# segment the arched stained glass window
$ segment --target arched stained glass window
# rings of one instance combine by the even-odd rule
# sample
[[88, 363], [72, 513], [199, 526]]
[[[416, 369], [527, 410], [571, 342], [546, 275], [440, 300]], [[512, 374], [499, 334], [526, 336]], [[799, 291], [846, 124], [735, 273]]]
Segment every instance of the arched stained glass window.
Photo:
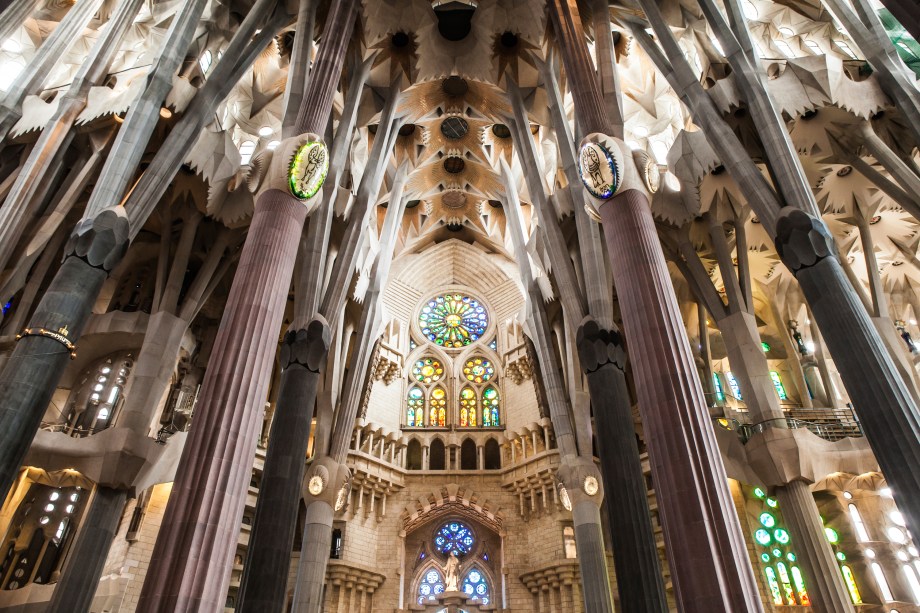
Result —
[[440, 572], [434, 569], [430, 569], [425, 574], [419, 585], [417, 602], [424, 605], [426, 601], [432, 601], [436, 600], [436, 596], [444, 591], [444, 583]]
[[446, 393], [443, 388], [439, 386], [434, 389], [431, 393], [430, 402], [430, 416], [429, 425], [433, 427], [446, 427]]
[[483, 573], [478, 568], [473, 567], [467, 574], [462, 583], [462, 589], [466, 594], [470, 596], [473, 601], [480, 601], [484, 605], [488, 605], [490, 601], [489, 594], [489, 586]]
[[466, 361], [463, 370], [464, 377], [471, 382], [479, 384], [490, 380], [494, 375], [494, 367], [489, 359], [481, 357], [475, 357]]
[[464, 524], [459, 522], [451, 522], [442, 526], [438, 531], [434, 539], [437, 550], [443, 554], [449, 556], [452, 551], [459, 557], [469, 553], [474, 544], [474, 539], [472, 531]]
[[486, 427], [494, 427], [500, 425], [499, 408], [500, 410], [500, 401], [498, 391], [491, 385], [486, 387], [482, 394], [482, 425]]
[[424, 425], [424, 393], [419, 387], [413, 386], [409, 391], [407, 395], [407, 426], [411, 427]]
[[430, 357], [426, 357], [416, 361], [413, 367], [412, 373], [415, 380], [426, 385], [437, 382], [442, 378], [444, 371], [443, 365], [437, 359]]
[[460, 427], [475, 427], [477, 424], [477, 413], [478, 415], [477, 399], [475, 391], [469, 387], [464, 387], [460, 393]]
[[422, 332], [428, 340], [446, 348], [461, 348], [479, 340], [488, 325], [488, 317], [485, 308], [476, 300], [458, 293], [438, 296], [428, 301], [419, 315], [419, 325]]

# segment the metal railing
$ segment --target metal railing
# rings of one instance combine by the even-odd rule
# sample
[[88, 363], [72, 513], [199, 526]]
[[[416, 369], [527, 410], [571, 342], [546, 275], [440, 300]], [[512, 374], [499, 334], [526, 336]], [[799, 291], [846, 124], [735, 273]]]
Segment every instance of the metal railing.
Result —
[[806, 428], [818, 437], [832, 442], [847, 438], [857, 438], [863, 436], [861, 426], [854, 412], [850, 409], [816, 409], [795, 408], [785, 410], [786, 417], [767, 420], [755, 424], [745, 423], [733, 418], [717, 418], [713, 421], [720, 427], [737, 433], [742, 442], [746, 443], [754, 434], [763, 432], [768, 428], [791, 429]]

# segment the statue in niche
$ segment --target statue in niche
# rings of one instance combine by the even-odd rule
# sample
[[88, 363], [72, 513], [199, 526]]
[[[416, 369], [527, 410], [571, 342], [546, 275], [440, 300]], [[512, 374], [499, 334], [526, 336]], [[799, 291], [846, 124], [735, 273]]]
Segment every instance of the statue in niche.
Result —
[[460, 563], [459, 559], [454, 551], [452, 551], [444, 568], [445, 580], [445, 592], [459, 591], [459, 567]]

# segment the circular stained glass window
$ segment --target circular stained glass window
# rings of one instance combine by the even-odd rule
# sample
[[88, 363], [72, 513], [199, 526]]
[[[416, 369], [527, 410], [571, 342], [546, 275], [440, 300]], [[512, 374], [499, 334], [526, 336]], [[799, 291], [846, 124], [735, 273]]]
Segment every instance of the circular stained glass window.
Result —
[[774, 531], [774, 537], [779, 543], [783, 544], [787, 544], [790, 539], [788, 532], [782, 529], [778, 529]]
[[415, 362], [412, 372], [415, 379], [421, 383], [428, 384], [436, 382], [442, 378], [444, 370], [442, 365], [436, 358], [426, 357]]
[[474, 538], [472, 532], [465, 524], [458, 522], [451, 522], [442, 526], [438, 531], [434, 540], [437, 550], [443, 554], [448, 555], [452, 552], [459, 556], [467, 554], [472, 548], [474, 544]]
[[488, 316], [484, 307], [476, 300], [461, 294], [445, 294], [429, 300], [422, 309], [419, 318], [419, 324], [422, 332], [428, 340], [446, 348], [460, 348], [479, 340], [488, 325]]
[[476, 357], [468, 360], [465, 364], [463, 369], [463, 373], [467, 380], [476, 383], [482, 383], [490, 380], [494, 374], [494, 368], [489, 360], [481, 357]]
[[759, 529], [754, 533], [754, 537], [757, 542], [762, 545], [767, 546], [771, 541], [771, 536], [768, 531], [763, 529]]
[[431, 601], [435, 600], [437, 595], [443, 592], [445, 588], [443, 581], [439, 572], [433, 569], [427, 572], [419, 586], [418, 591], [417, 602], [424, 605], [426, 601]]
[[463, 582], [462, 589], [464, 593], [471, 597], [472, 600], [479, 600], [485, 605], [489, 605], [489, 587], [484, 576], [477, 568], [472, 568], [466, 576]]
[[762, 513], [759, 518], [761, 524], [767, 528], [772, 528], [775, 524], [775, 519], [773, 515], [769, 513]]

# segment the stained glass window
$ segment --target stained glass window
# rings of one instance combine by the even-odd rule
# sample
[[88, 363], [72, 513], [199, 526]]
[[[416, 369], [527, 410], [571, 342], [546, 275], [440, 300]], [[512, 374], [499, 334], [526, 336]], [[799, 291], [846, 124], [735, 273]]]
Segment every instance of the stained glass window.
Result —
[[442, 364], [437, 359], [430, 357], [426, 357], [416, 361], [413, 367], [412, 374], [416, 381], [427, 385], [438, 381], [442, 378], [444, 371]]
[[435, 545], [438, 551], [445, 555], [450, 555], [451, 551], [459, 557], [466, 554], [472, 549], [474, 542], [474, 538], [472, 532], [465, 524], [458, 522], [451, 522], [442, 526], [438, 531], [435, 537]]
[[854, 575], [851, 570], [847, 565], [841, 566], [841, 571], [844, 577], [846, 585], [852, 601], [855, 604], [861, 604], [862, 602], [860, 593], [856, 584]]
[[722, 387], [721, 382], [717, 373], [713, 373], [713, 377], [716, 396], [718, 402], [725, 402], [724, 392]]
[[461, 348], [478, 340], [487, 328], [488, 318], [485, 308], [474, 299], [458, 293], [438, 296], [428, 301], [419, 315], [419, 324], [422, 332], [429, 341], [448, 348]]
[[765, 570], [765, 574], [769, 585], [773, 603], [776, 605], [783, 605], [783, 601], [780, 590], [775, 571], [772, 567], [767, 567]]
[[425, 575], [419, 585], [418, 594], [418, 604], [424, 604], [426, 600], [433, 601], [436, 599], [436, 595], [442, 593], [445, 587], [442, 578], [441, 573], [434, 569], [430, 569]]
[[477, 424], [477, 413], [478, 415], [477, 399], [475, 391], [469, 387], [464, 387], [460, 394], [460, 427], [475, 427]]
[[743, 400], [742, 399], [741, 391], [736, 379], [730, 371], [726, 371], [725, 374], [727, 380], [732, 393], [735, 398], [739, 400]]
[[770, 371], [770, 376], [772, 381], [780, 400], [787, 400], [788, 397], [779, 375], [776, 371]]
[[490, 380], [494, 374], [494, 368], [490, 360], [480, 357], [475, 357], [466, 361], [463, 370], [463, 374], [468, 381], [479, 384]]
[[413, 386], [409, 391], [407, 395], [407, 425], [411, 427], [424, 425], [424, 393], [419, 387]]
[[477, 600], [481, 601], [483, 605], [488, 605], [490, 600], [489, 597], [489, 587], [484, 575], [478, 568], [474, 567], [468, 573], [463, 581], [462, 588], [463, 592], [470, 596], [473, 601]]
[[500, 401], [498, 391], [491, 385], [486, 387], [482, 394], [482, 425], [486, 427], [500, 426], [499, 410], [500, 406]]
[[431, 393], [430, 404], [430, 419], [429, 426], [446, 427], [446, 392], [439, 386], [434, 389]]

